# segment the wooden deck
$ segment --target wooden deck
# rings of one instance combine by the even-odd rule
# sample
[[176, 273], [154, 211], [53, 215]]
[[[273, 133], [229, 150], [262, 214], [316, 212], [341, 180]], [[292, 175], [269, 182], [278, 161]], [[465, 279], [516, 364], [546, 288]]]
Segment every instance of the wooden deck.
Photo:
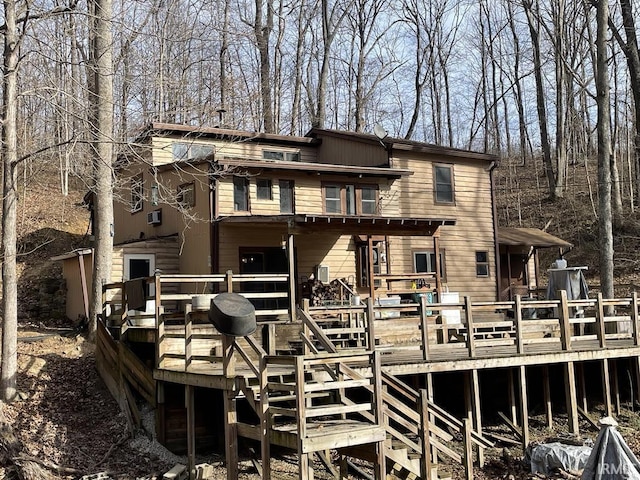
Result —
[[[436, 454], [465, 465], [466, 479], [472, 478], [472, 460], [483, 463], [483, 449], [491, 445], [482, 435], [482, 414], [479, 371], [502, 369], [509, 382], [510, 421], [520, 429], [518, 438], [525, 448], [529, 442], [528, 419], [527, 366], [542, 366], [543, 402], [549, 426], [553, 420], [548, 366], [562, 366], [570, 432], [578, 433], [578, 402], [585, 406], [583, 362], [599, 362], [605, 411], [611, 414], [620, 404], [616, 360], [623, 359], [633, 369], [636, 391], [640, 394], [640, 338], [638, 298], [569, 300], [563, 291], [559, 300], [524, 300], [518, 297], [512, 302], [474, 302], [468, 297], [456, 304], [427, 304], [423, 296], [420, 303], [376, 305], [368, 298], [364, 305], [315, 307], [305, 304], [289, 317], [273, 310], [261, 313], [256, 334], [242, 338], [225, 337], [215, 330], [204, 311], [175, 311], [176, 303], [188, 301], [189, 293], [165, 295], [173, 306], [171, 314], [159, 307], [151, 325], [137, 326], [135, 317], [118, 316], [116, 343], [101, 329], [98, 342], [103, 372], [111, 376], [110, 389], [135, 411], [130, 388], [153, 400], [155, 386], [126, 345], [153, 344], [156, 351], [151, 379], [159, 385], [183, 385], [185, 389], [187, 437], [190, 464], [195, 450], [194, 390], [200, 388], [223, 391], [226, 453], [230, 479], [237, 474], [237, 436], [260, 440], [263, 475], [268, 478], [270, 444], [298, 450], [301, 480], [312, 470], [310, 456], [330, 449], [374, 462], [377, 478], [383, 478], [383, 472], [402, 471], [412, 478], [444, 478], [435, 470]], [[463, 372], [465, 406], [469, 418], [458, 420], [433, 402], [434, 375], [449, 372]], [[236, 402], [247, 402], [260, 420], [256, 425], [238, 420]], [[417, 392], [397, 378], [406, 375], [427, 387]], [[462, 455], [447, 444], [454, 439], [453, 430], [465, 445]], [[157, 303], [161, 297], [162, 280], [156, 276]], [[180, 277], [180, 282], [197, 282], [198, 278]], [[162, 408], [163, 395], [158, 393], [158, 408]], [[228, 278], [227, 289], [233, 290], [232, 279]]]

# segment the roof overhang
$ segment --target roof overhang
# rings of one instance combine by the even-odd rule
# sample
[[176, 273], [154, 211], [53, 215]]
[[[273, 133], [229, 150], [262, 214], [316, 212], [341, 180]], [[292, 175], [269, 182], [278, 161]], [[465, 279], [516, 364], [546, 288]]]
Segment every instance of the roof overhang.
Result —
[[79, 257], [92, 254], [94, 249], [88, 248], [84, 248], [82, 249], [77, 249], [67, 253], [56, 256], [50, 258], [50, 260], [55, 261], [61, 261]]
[[306, 162], [292, 162], [268, 160], [252, 160], [236, 158], [221, 158], [216, 160], [216, 163], [225, 167], [231, 167], [264, 170], [285, 171], [294, 171], [311, 173], [316, 174], [353, 175], [368, 177], [399, 178], [413, 175], [412, 170], [390, 168], [386, 167], [368, 167], [341, 165], [326, 164]]
[[289, 215], [253, 216], [232, 216], [219, 218], [219, 222], [229, 224], [275, 225], [279, 224], [286, 225], [288, 232], [293, 234], [334, 233], [344, 235], [355, 235], [430, 236], [436, 233], [441, 226], [449, 226], [457, 224], [455, 219], [403, 217], [312, 215]]
[[554, 247], [561, 248], [572, 248], [573, 244], [541, 230], [536, 228], [522, 228], [498, 227], [498, 241], [499, 245], [512, 246], [522, 246], [538, 248], [550, 248]]

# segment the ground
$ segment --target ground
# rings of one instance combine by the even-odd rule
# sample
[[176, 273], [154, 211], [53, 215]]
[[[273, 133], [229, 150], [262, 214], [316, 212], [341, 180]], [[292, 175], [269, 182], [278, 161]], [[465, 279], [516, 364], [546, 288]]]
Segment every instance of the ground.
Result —
[[[84, 336], [71, 329], [37, 329], [30, 328], [21, 329], [19, 347], [19, 401], [4, 406], [4, 414], [22, 442], [23, 453], [42, 461], [55, 478], [78, 478], [85, 475], [107, 472], [113, 480], [161, 478], [164, 473], [177, 463], [185, 463], [185, 458], [172, 455], [153, 440], [153, 413], [146, 415], [142, 430], [131, 436], [125, 419], [95, 370], [94, 346], [85, 340]], [[519, 447], [499, 445], [486, 451], [486, 467], [474, 473], [475, 480], [513, 479], [518, 480], [540, 478], [529, 473], [520, 463], [521, 452]], [[637, 412], [623, 410], [618, 429], [636, 454], [640, 454], [640, 439], [636, 438], [640, 425], [640, 417]], [[566, 417], [559, 415], [554, 418], [558, 429], [551, 432], [545, 429], [543, 416], [530, 417], [532, 438], [540, 440], [560, 435], [566, 428]], [[297, 479], [297, 466], [294, 455], [281, 455], [274, 463], [274, 479]], [[213, 466], [213, 479], [226, 479], [222, 456], [212, 454], [197, 458], [197, 463], [207, 463]], [[247, 457], [241, 461], [239, 478], [255, 480], [261, 478]], [[583, 421], [581, 427], [584, 437], [594, 439], [598, 432]], [[505, 427], [488, 426], [486, 430], [506, 437], [511, 436]], [[331, 478], [320, 464], [316, 466], [316, 479]], [[598, 419], [603, 411], [597, 406], [592, 409], [592, 418]], [[459, 467], [453, 471], [453, 478], [462, 478], [463, 472]], [[54, 466], [65, 467], [65, 472], [56, 473]], [[0, 470], [0, 479], [5, 477]]]

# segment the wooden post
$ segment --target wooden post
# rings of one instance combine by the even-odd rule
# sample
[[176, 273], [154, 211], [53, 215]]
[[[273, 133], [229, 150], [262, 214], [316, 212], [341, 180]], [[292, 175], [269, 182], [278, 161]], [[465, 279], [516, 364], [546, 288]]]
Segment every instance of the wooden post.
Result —
[[375, 336], [375, 323], [374, 300], [372, 297], [366, 298], [366, 317], [367, 317], [365, 322], [367, 335], [368, 350], [374, 350], [376, 345]]
[[304, 358], [298, 355], [295, 359], [295, 386], [297, 417], [297, 425], [298, 443], [297, 447], [299, 460], [299, 480], [313, 480], [313, 470], [309, 453], [304, 452], [304, 442], [306, 439], [306, 406], [305, 390], [304, 367]]
[[421, 478], [427, 480], [431, 480], [431, 472], [432, 468], [431, 463], [431, 447], [429, 431], [430, 427], [430, 422], [428, 404], [428, 394], [427, 390], [423, 389], [420, 392], [420, 413], [421, 421], [420, 436], [423, 449], [423, 454], [421, 458]]
[[228, 335], [223, 334], [222, 337], [223, 361], [223, 373], [226, 378], [231, 378], [235, 377], [235, 356], [233, 355], [234, 345], [234, 338]]
[[520, 294], [515, 296], [514, 313], [515, 332], [516, 338], [516, 345], [518, 354], [524, 354], [524, 344], [522, 328], [522, 311], [521, 298]]
[[[477, 368], [470, 371], [471, 390], [472, 394], [474, 427], [478, 434], [482, 435], [482, 419], [481, 414], [479, 377]], [[477, 448], [477, 455], [478, 463], [481, 468], [484, 464], [484, 448], [478, 445]]]
[[602, 293], [598, 293], [597, 297], [596, 310], [596, 332], [599, 342], [600, 348], [605, 348], [606, 342], [605, 320], [605, 316], [603, 302], [603, 298]]
[[634, 345], [640, 345], [640, 328], [639, 321], [640, 323], [638, 308], [638, 295], [636, 291], [632, 292], [631, 314], [633, 337]]
[[233, 291], [233, 274], [232, 270], [227, 270], [226, 273], [226, 280], [225, 278], [226, 284], [227, 292], [232, 293]]
[[[427, 373], [425, 378], [426, 384], [426, 389], [429, 401], [432, 402], [434, 401], [434, 390], [433, 373]], [[432, 465], [436, 466], [438, 463], [437, 449], [434, 445], [432, 447], [430, 460]], [[436, 419], [434, 414], [430, 413], [429, 421], [431, 424], [435, 423]]]
[[269, 401], [268, 378], [266, 358], [262, 355], [259, 360], [260, 384], [260, 410], [261, 448], [262, 480], [270, 480], [271, 476], [270, 465], [270, 428], [271, 430], [269, 411]]
[[296, 294], [297, 280], [295, 274], [295, 257], [294, 234], [289, 233], [287, 237], [287, 251], [288, 259], [289, 281], [289, 308], [290, 320], [293, 321], [296, 317], [296, 309], [297, 301]]
[[470, 359], [475, 357], [475, 348], [474, 329], [471, 298], [469, 296], [465, 296], [465, 314], [467, 329], [467, 347]]
[[[307, 325], [306, 320], [303, 319], [302, 324], [302, 332], [310, 341], [310, 330]], [[310, 307], [310, 300], [306, 298], [302, 300], [302, 308], [304, 312], [309, 313]], [[308, 344], [303, 341], [302, 344], [302, 352], [304, 356], [308, 355], [310, 353]]]
[[367, 238], [368, 252], [367, 250], [368, 256], [368, 272], [369, 290], [370, 298], [375, 298], [375, 283], [374, 276], [373, 253], [373, 243], [372, 236], [368, 234]]
[[439, 227], [434, 233], [432, 237], [433, 241], [433, 245], [435, 260], [435, 276], [436, 286], [437, 300], [440, 304], [442, 300], [442, 290], [441, 267], [440, 254], [439, 231]]
[[161, 301], [160, 303], [161, 287], [160, 276], [156, 274], [155, 279], [156, 290], [155, 317], [157, 333], [156, 358], [156, 368], [160, 369], [164, 368], [165, 356], [167, 349], [165, 335], [165, 323], [164, 316], [161, 312]]
[[187, 450], [189, 479], [192, 480], [196, 479], [195, 464], [195, 448], [196, 444], [195, 437], [195, 414], [194, 391], [194, 387], [191, 385], [185, 385], [185, 403], [187, 419]]
[[[87, 281], [84, 262], [84, 254], [78, 253], [80, 275], [84, 312], [85, 317], [88, 319], [90, 314], [89, 313], [89, 297], [87, 285]], [[106, 317], [103, 317], [103, 321], [106, 326]], [[103, 307], [104, 305], [104, 298], [103, 300]]]
[[473, 480], [473, 461], [472, 452], [471, 429], [472, 431], [471, 421], [469, 418], [465, 418], [462, 420], [463, 424], [463, 432], [462, 430], [463, 438], [464, 459], [465, 475], [465, 480]]
[[577, 387], [579, 391], [581, 405], [584, 411], [588, 413], [588, 404], [586, 392], [586, 379], [584, 373], [584, 365], [581, 361], [580, 363], [578, 363], [576, 372], [577, 374]]
[[570, 361], [565, 364], [565, 394], [566, 398], [569, 428], [569, 433], [579, 434], [579, 427], [577, 405], [577, 399], [575, 381], [575, 372], [574, 363]]
[[[373, 349], [373, 361], [372, 368], [374, 387], [375, 419], [377, 425], [384, 426], [385, 422], [383, 410], [384, 410], [382, 381], [381, 366], [380, 351]], [[375, 478], [380, 478], [382, 479], [386, 477], [386, 468], [385, 441], [384, 439], [376, 443], [376, 461], [374, 467]]]
[[508, 398], [510, 410], [510, 418], [513, 424], [517, 426], [518, 424], [517, 409], [515, 393], [514, 377], [512, 368], [507, 368], [508, 384]]
[[616, 359], [612, 359], [610, 364], [611, 366], [611, 382], [612, 390], [615, 412], [618, 417], [621, 413], [621, 406], [619, 386], [618, 369], [617, 367], [618, 363]]
[[543, 394], [545, 406], [545, 410], [547, 425], [547, 427], [550, 431], [553, 427], [552, 402], [551, 400], [550, 385], [549, 369], [548, 365], [543, 365], [542, 369], [543, 377]]
[[571, 336], [572, 336], [570, 319], [569, 315], [567, 294], [565, 290], [560, 290], [560, 304], [558, 310], [558, 314], [560, 325], [561, 341], [562, 349], [565, 351], [571, 351]]
[[188, 372], [192, 362], [192, 318], [190, 305], [187, 305], [185, 309], [185, 372]]
[[602, 376], [603, 400], [605, 408], [605, 416], [611, 416], [613, 411], [611, 399], [611, 386], [609, 368], [609, 363], [607, 358], [603, 359], [601, 364], [602, 372]]
[[225, 390], [223, 393], [224, 397], [225, 431], [225, 449], [227, 480], [236, 480], [238, 477], [238, 453], [237, 430], [237, 414], [235, 392], [231, 390]]
[[526, 367], [523, 365], [519, 367], [520, 387], [521, 411], [522, 433], [522, 440], [523, 452], [525, 451], [529, 443], [529, 425], [528, 402], [527, 386]]
[[421, 324], [422, 342], [422, 346], [423, 360], [428, 361], [429, 359], [429, 348], [428, 325], [428, 319], [426, 313], [426, 300], [425, 295], [420, 295], [419, 298], [420, 320]]

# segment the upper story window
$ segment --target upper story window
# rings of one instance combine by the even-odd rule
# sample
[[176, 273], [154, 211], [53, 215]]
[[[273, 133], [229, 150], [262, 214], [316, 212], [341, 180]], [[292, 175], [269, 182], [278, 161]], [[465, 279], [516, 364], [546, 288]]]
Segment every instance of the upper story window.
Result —
[[193, 182], [192, 182], [178, 186], [177, 202], [182, 208], [187, 208], [195, 206], [195, 187]]
[[234, 211], [249, 211], [249, 179], [245, 177], [239, 177], [233, 176], [234, 196]]
[[436, 203], [454, 203], [455, 200], [454, 195], [454, 184], [453, 165], [434, 165], [434, 194]]
[[476, 261], [476, 273], [477, 277], [489, 277], [489, 255], [487, 251], [475, 251]]
[[173, 161], [189, 160], [206, 157], [213, 154], [215, 150], [214, 145], [210, 145], [185, 142], [174, 142], [172, 145]]
[[141, 211], [143, 208], [144, 190], [143, 175], [139, 174], [131, 178], [131, 189], [130, 204], [131, 212], [133, 213]]
[[269, 150], [263, 150], [263, 159], [268, 160], [276, 160], [283, 161], [300, 162], [300, 152], [285, 151]]
[[294, 213], [294, 180], [280, 180], [279, 183], [280, 205], [280, 213], [287, 214]]
[[257, 200], [272, 200], [273, 196], [272, 195], [272, 179], [261, 179], [259, 177], [256, 181], [257, 189]]
[[374, 185], [334, 184], [323, 184], [324, 207], [326, 214], [361, 215], [375, 215], [379, 214], [379, 208], [378, 187]]

